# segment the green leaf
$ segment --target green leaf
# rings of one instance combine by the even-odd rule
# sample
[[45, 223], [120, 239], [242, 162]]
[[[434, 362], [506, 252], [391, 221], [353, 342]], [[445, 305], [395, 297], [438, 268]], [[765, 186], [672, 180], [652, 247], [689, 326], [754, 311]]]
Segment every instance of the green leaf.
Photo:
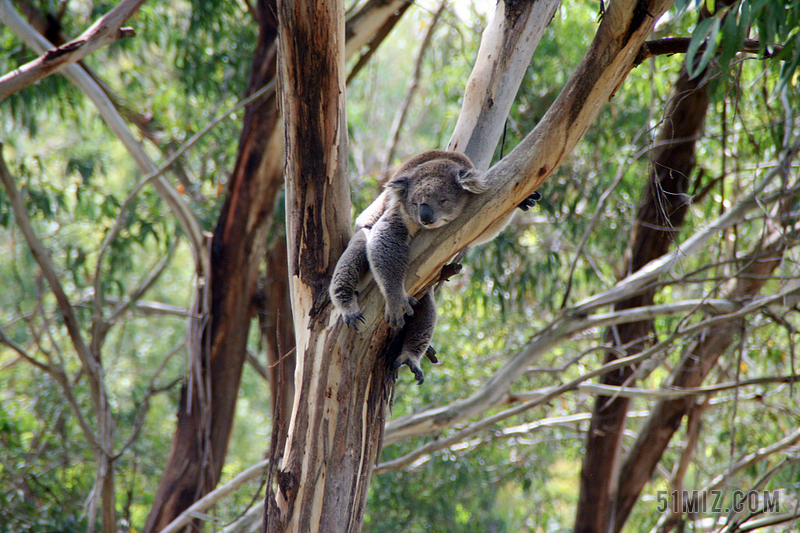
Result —
[[[693, 35], [687, 51], [686, 66], [690, 78], [694, 78], [701, 74], [706, 68], [716, 52], [718, 45], [717, 37], [720, 29], [720, 19], [718, 17], [702, 20], [698, 25]], [[698, 50], [703, 43], [707, 45], [699, 61], [695, 61]]]

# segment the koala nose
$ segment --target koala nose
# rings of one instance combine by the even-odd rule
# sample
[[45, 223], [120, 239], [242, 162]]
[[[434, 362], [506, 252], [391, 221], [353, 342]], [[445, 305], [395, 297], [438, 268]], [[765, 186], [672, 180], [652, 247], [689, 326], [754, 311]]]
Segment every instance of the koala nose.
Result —
[[435, 217], [433, 209], [427, 204], [421, 204], [419, 207], [419, 214], [420, 220], [423, 225], [427, 225], [431, 224], [435, 222]]

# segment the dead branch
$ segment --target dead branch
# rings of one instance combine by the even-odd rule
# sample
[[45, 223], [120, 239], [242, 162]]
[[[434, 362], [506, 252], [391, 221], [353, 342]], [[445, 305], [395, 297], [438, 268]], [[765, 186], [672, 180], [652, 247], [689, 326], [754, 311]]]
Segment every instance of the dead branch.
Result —
[[[80, 60], [101, 48], [115, 42], [121, 38], [132, 37], [134, 33], [132, 28], [121, 28], [122, 24], [137, 10], [144, 0], [123, 0], [104, 16], [99, 19], [79, 37], [61, 46], [47, 50], [40, 57], [5, 75], [0, 78], [0, 102], [12, 94]], [[8, 0], [0, 0], [0, 19], [6, 20], [13, 8]]]

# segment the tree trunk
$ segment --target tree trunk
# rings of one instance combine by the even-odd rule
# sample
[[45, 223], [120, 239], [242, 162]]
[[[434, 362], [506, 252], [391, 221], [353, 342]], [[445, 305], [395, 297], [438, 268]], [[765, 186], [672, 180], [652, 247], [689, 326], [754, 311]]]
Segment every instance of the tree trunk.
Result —
[[[679, 427], [684, 416], [688, 414], [695, 405], [695, 397], [686, 397], [678, 400], [659, 401], [651, 409], [648, 417], [623, 463], [620, 472], [620, 481], [613, 526], [615, 532], [620, 532], [645, 485], [649, 480], [672, 437]], [[701, 386], [719, 358], [733, 342], [741, 328], [741, 322], [727, 322], [702, 332], [686, 350], [681, 362], [666, 381], [664, 388], [693, 388]], [[737, 276], [735, 284], [725, 297], [732, 299], [745, 299], [755, 297], [782, 261], [784, 251], [789, 244], [785, 232], [771, 224], [771, 230], [760, 245], [744, 259], [742, 271]], [[788, 215], [787, 202], [783, 202], [784, 216]]]
[[264, 296], [259, 316], [262, 340], [267, 356], [271, 403], [273, 418], [273, 431], [279, 432], [276, 444], [278, 450], [282, 450], [285, 443], [286, 433], [294, 396], [294, 374], [296, 365], [294, 327], [290, 296], [289, 278], [288, 274], [285, 236], [281, 235], [272, 244], [266, 254], [266, 268], [267, 278], [263, 292]]
[[[266, 232], [270, 225], [277, 194], [283, 184], [283, 134], [280, 115], [274, 95], [246, 108], [237, 162], [228, 185], [228, 191], [212, 241], [210, 295], [210, 325], [194, 344], [190, 358], [198, 369], [196, 383], [183, 389], [176, 430], [167, 463], [144, 532], [158, 531], [177, 517], [185, 509], [215, 486], [219, 478], [231, 430], [251, 319], [257, 307], [278, 311], [287, 293], [282, 282], [268, 283], [259, 307], [254, 304], [258, 267], [263, 256]], [[277, 42], [276, 6], [274, 0], [260, 0], [258, 11], [260, 31], [248, 91], [251, 95], [272, 81], [276, 74]], [[408, 6], [397, 0], [372, 0], [353, 15], [347, 31], [352, 54], [369, 41], [371, 31], [392, 26]], [[281, 343], [272, 329], [265, 333], [269, 354], [286, 355], [295, 342], [286, 332], [292, 324], [291, 312], [285, 312], [281, 318]], [[287, 387], [279, 392], [284, 405], [291, 405], [292, 387], [293, 364], [291, 355], [282, 359], [283, 382]], [[273, 248], [270, 258], [277, 260], [285, 252]], [[275, 425], [285, 432], [286, 421], [274, 420]], [[276, 373], [272, 380], [272, 394], [276, 393], [277, 377]], [[285, 406], [281, 411], [287, 418], [290, 410]]]
[[[196, 368], [191, 380], [182, 387], [177, 426], [168, 460], [144, 529], [145, 533], [159, 531], [199, 498], [215, 487], [219, 479], [231, 431], [252, 313], [252, 302], [258, 274], [258, 265], [264, 253], [265, 234], [282, 180], [282, 140], [274, 94], [247, 107], [236, 166], [229, 183], [229, 190], [211, 245], [210, 313], [201, 337], [191, 345], [195, 352], [189, 356]], [[272, 80], [275, 74], [276, 54], [275, 40], [277, 28], [274, 4], [264, 0], [259, 3], [260, 31], [248, 93], [252, 94]], [[201, 286], [197, 299], [206, 297]]]
[[[626, 275], [637, 271], [652, 260], [660, 257], [667, 252], [681, 227], [688, 207], [688, 195], [689, 177], [694, 170], [696, 137], [700, 134], [708, 106], [707, 87], [703, 78], [690, 79], [683, 69], [675, 86], [653, 151], [649, 175], [635, 222], [625, 267]], [[574, 531], [605, 533], [615, 511], [612, 506], [618, 481], [620, 444], [625, 427], [629, 398], [597, 396], [593, 411], [582, 468], [579, 500]], [[616, 346], [618, 350], [605, 352], [604, 363], [639, 353], [651, 345], [652, 321], [648, 320], [614, 326], [605, 332], [605, 343]], [[617, 310], [628, 309], [652, 305], [655, 289], [649, 289], [616, 305]], [[617, 386], [625, 384], [633, 374], [634, 368], [627, 367], [601, 377], [600, 383]]]
[[[383, 318], [383, 299], [371, 282], [358, 298], [366, 321], [360, 333], [347, 330], [329, 305], [327, 290], [331, 271], [350, 234], [349, 196], [344, 171], [343, 61], [341, 39], [334, 28], [342, 28], [341, 5], [310, 1], [279, 5], [282, 103], [287, 131], [287, 235], [297, 351], [296, 393], [281, 470], [277, 472], [277, 494], [266, 497], [266, 531], [358, 531], [374, 457], [380, 443], [387, 390], [388, 362], [384, 355], [389, 332]], [[411, 263], [407, 289], [414, 295], [435, 281], [448, 259], [519, 204], [557, 168], [588, 128], [601, 107], [625, 77], [654, 21], [670, 3], [655, 1], [639, 8], [635, 2], [621, 0], [610, 5], [591, 47], [557, 101], [536, 128], [514, 151], [485, 175], [493, 192], [472, 198], [461, 217], [441, 229], [416, 236], [411, 245]]]
[[332, 270], [352, 231], [347, 170], [344, 69], [344, 10], [341, 2], [311, 1], [279, 2], [281, 102], [286, 128], [286, 198], [288, 259], [297, 348], [296, 394], [286, 442], [283, 465], [277, 476], [278, 494], [266, 496], [266, 531], [358, 531], [361, 525], [370, 474], [379, 443], [388, 392], [388, 364], [374, 364], [387, 340], [388, 327], [372, 337], [350, 331], [340, 320], [332, 321], [327, 289]]

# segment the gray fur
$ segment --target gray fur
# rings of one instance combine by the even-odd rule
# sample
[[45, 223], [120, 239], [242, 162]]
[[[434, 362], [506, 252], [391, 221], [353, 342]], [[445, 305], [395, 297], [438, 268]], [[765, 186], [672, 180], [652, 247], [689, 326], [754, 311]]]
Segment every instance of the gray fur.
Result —
[[395, 369], [406, 363], [421, 385], [424, 378], [419, 361], [429, 347], [436, 322], [436, 306], [431, 288], [419, 302], [406, 292], [404, 284], [408, 268], [409, 242], [419, 230], [439, 228], [459, 216], [471, 195], [487, 192], [488, 185], [466, 156], [461, 153], [433, 150], [415, 156], [402, 165], [387, 184], [381, 196], [356, 219], [356, 232], [336, 265], [330, 288], [331, 300], [341, 313], [346, 324], [358, 330], [358, 321], [365, 321], [357, 302], [357, 286], [367, 269], [371, 271], [385, 299], [385, 319], [394, 330], [400, 331], [408, 321], [401, 352], [394, 362]]

